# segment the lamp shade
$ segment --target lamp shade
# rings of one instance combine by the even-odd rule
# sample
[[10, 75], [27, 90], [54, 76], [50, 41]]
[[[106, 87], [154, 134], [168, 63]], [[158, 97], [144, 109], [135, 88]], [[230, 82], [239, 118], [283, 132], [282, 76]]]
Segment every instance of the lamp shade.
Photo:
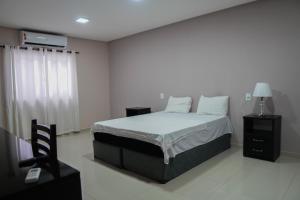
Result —
[[253, 96], [256, 97], [272, 97], [272, 92], [269, 84], [267, 83], [261, 82], [257, 82], [259, 83], [256, 83], [255, 89], [253, 93]]

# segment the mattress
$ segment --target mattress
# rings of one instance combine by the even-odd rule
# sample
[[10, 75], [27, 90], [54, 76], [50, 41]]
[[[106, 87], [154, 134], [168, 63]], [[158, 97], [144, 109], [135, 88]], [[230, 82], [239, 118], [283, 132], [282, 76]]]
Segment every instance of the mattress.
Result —
[[232, 133], [232, 126], [228, 116], [205, 115], [201, 115], [194, 113], [179, 113], [155, 112], [155, 113], [116, 119], [98, 122], [94, 123], [91, 129], [91, 133], [100, 132], [107, 133], [112, 135], [134, 139], [150, 143], [160, 147], [164, 155], [164, 161], [167, 165], [170, 157], [175, 157], [176, 155], [200, 145], [205, 144], [227, 133]]

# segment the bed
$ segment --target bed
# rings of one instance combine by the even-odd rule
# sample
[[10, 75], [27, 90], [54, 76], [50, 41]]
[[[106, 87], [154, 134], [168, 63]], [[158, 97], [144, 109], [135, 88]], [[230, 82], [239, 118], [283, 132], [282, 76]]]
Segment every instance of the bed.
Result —
[[201, 115], [194, 113], [179, 113], [158, 112], [154, 113], [93, 123], [91, 131], [94, 136], [93, 147], [94, 145], [94, 157], [113, 165], [128, 170], [157, 181], [161, 183], [165, 183], [221, 152], [225, 151], [226, 149], [230, 148], [230, 139], [232, 131], [232, 127], [228, 116], [206, 115]]

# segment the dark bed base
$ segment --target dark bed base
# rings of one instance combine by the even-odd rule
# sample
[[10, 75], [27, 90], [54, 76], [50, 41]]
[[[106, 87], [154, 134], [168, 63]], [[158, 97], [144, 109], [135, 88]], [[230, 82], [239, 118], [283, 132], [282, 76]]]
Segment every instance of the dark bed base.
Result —
[[104, 133], [94, 133], [95, 139], [93, 142], [94, 150], [94, 157], [113, 165], [136, 173], [146, 177], [157, 181], [161, 183], [165, 183], [194, 167], [214, 156], [230, 148], [230, 140], [231, 136], [230, 134], [226, 134], [208, 143], [199, 146], [179, 154], [174, 158], [170, 158], [169, 164], [164, 164], [163, 153], [158, 146], [149, 143], [127, 138], [115, 136]]

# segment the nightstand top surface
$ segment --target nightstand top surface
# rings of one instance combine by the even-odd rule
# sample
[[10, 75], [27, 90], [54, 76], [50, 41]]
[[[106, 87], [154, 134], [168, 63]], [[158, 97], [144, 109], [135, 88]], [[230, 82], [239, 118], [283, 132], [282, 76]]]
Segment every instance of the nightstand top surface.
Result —
[[281, 115], [266, 115], [260, 116], [256, 114], [251, 114], [243, 116], [244, 118], [259, 119], [276, 119], [281, 118]]
[[133, 110], [137, 110], [146, 109], [150, 109], [150, 107], [129, 107], [125, 109]]

